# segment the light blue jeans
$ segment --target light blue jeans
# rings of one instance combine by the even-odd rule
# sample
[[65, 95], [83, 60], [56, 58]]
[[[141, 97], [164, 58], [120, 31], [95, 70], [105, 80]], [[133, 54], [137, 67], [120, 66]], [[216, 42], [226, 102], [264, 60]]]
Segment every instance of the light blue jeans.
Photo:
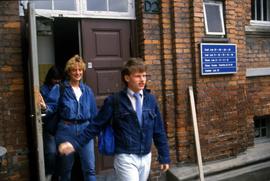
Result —
[[148, 178], [150, 170], [151, 162], [151, 153], [149, 153], [149, 154], [141, 156], [140, 155], [130, 154], [119, 154], [115, 155], [114, 160], [114, 168], [116, 173], [117, 179], [117, 181], [146, 181]]
[[[78, 152], [80, 158], [82, 171], [84, 177], [84, 181], [96, 181], [95, 172], [95, 164], [94, 145], [94, 141], [92, 140], [81, 149]], [[65, 123], [61, 121], [58, 125], [57, 133], [56, 136], [59, 135], [63, 135], [76, 136], [82, 132], [87, 126], [89, 124], [88, 122], [81, 124], [65, 124]], [[72, 165], [73, 167], [74, 161], [74, 154], [69, 154], [71, 155], [64, 156], [60, 156], [60, 181], [70, 181], [71, 177]]]

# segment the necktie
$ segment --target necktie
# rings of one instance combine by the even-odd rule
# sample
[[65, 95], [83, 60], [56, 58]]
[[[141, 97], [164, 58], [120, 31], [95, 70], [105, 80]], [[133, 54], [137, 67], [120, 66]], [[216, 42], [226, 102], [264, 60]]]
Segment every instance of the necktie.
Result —
[[134, 93], [133, 97], [134, 96], [136, 100], [136, 112], [137, 116], [140, 126], [142, 125], [142, 102], [140, 93]]

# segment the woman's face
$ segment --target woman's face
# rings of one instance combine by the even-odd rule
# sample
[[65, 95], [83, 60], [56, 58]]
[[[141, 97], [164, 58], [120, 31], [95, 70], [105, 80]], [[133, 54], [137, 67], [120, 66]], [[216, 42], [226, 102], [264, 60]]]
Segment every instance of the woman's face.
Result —
[[69, 70], [69, 76], [71, 81], [80, 81], [82, 79], [83, 73], [83, 69], [79, 67], [79, 65], [77, 64]]

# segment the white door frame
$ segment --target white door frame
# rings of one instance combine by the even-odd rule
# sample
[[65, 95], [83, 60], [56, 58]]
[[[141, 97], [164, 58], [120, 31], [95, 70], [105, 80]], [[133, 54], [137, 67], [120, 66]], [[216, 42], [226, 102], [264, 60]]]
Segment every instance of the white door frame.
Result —
[[30, 38], [30, 72], [32, 79], [33, 84], [31, 88], [32, 88], [32, 92], [34, 92], [34, 114], [30, 115], [35, 121], [35, 125], [34, 129], [35, 129], [36, 138], [35, 138], [37, 142], [35, 147], [36, 149], [38, 160], [37, 167], [38, 165], [38, 171], [39, 181], [45, 181], [45, 171], [44, 158], [42, 130], [42, 123], [40, 107], [39, 102], [39, 88], [40, 90], [39, 81], [39, 77], [38, 56], [37, 41], [36, 20], [36, 15], [35, 11], [34, 4], [29, 2], [28, 5], [29, 30]]

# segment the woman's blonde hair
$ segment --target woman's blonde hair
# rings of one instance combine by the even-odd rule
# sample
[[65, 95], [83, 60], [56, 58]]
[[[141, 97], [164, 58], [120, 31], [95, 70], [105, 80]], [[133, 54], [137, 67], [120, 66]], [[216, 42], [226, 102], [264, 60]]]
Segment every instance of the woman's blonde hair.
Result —
[[84, 71], [86, 70], [86, 66], [84, 61], [79, 55], [75, 55], [67, 61], [65, 68], [65, 72], [68, 73], [71, 69], [76, 67], [78, 64], [79, 68], [80, 68]]

